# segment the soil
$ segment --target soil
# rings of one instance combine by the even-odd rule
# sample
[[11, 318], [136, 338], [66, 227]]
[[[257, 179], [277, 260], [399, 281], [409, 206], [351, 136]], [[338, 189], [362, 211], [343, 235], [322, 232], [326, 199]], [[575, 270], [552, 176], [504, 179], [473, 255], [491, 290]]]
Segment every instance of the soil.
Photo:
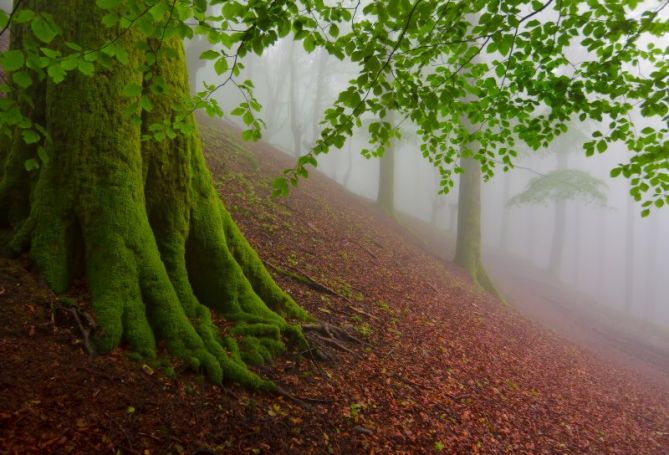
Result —
[[[163, 368], [132, 361], [121, 348], [106, 356], [88, 356], [71, 307], [88, 307], [84, 283], [65, 298], [51, 294], [32, 273], [26, 260], [0, 262], [0, 453], [153, 453], [225, 454], [492, 453], [667, 453], [669, 448], [669, 388], [664, 371], [650, 364], [648, 374], [634, 371], [551, 329], [473, 288], [461, 270], [439, 257], [439, 253], [370, 203], [315, 172], [285, 199], [271, 199], [271, 179], [292, 163], [291, 158], [264, 144], [254, 144], [248, 154], [239, 144], [235, 129], [208, 121], [203, 126], [209, 161], [222, 197], [236, 221], [285, 289], [315, 317], [353, 333], [362, 342], [346, 344], [346, 350], [331, 350], [329, 361], [316, 361], [307, 353], [291, 352], [259, 371], [301, 401], [282, 395], [251, 393], [234, 385], [214, 386], [186, 370], [171, 379]], [[278, 270], [309, 278], [312, 285]]]

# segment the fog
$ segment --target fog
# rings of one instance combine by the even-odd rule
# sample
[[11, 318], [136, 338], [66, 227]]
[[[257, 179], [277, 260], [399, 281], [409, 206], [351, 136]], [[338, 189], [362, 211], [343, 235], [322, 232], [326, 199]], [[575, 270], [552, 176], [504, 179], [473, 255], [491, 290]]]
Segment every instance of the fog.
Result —
[[[628, 181], [623, 178], [609, 178], [609, 172], [616, 164], [627, 162], [630, 154], [619, 145], [591, 158], [585, 158], [582, 145], [597, 124], [574, 122], [569, 132], [559, 138], [548, 148], [533, 152], [521, 148], [513, 170], [505, 173], [499, 167], [494, 178], [482, 185], [482, 209], [484, 260], [503, 257], [511, 263], [532, 267], [547, 280], [565, 290], [580, 292], [584, 297], [580, 302], [629, 320], [644, 321], [664, 329], [669, 328], [669, 276], [665, 262], [669, 256], [669, 209], [653, 210], [647, 218], [641, 218], [641, 207], [628, 193]], [[238, 80], [251, 79], [255, 86], [255, 96], [263, 106], [260, 116], [266, 125], [262, 139], [290, 154], [298, 155], [306, 152], [318, 136], [322, 114], [357, 71], [355, 64], [339, 61], [318, 50], [306, 54], [301, 43], [285, 39], [278, 42], [261, 57], [253, 55], [243, 60], [246, 66]], [[398, 211], [431, 224], [452, 239], [457, 209], [457, 185], [448, 195], [438, 195], [439, 183], [438, 173], [420, 154], [419, 141], [409, 123], [402, 126], [403, 138], [395, 143], [395, 205]], [[366, 147], [368, 137], [362, 129], [341, 148], [319, 157], [318, 170], [354, 192], [372, 200], [376, 200], [379, 184], [379, 160], [362, 158], [360, 151]], [[591, 179], [606, 200], [569, 199], [559, 211], [557, 202], [550, 200], [535, 204], [511, 204], [512, 198], [525, 190], [530, 181], [559, 169], [579, 170], [602, 182]], [[243, 99], [235, 86], [227, 86], [215, 94], [227, 113]], [[197, 70], [196, 85], [201, 89], [203, 80], [213, 84], [220, 80], [210, 65]], [[564, 226], [565, 236], [561, 247], [554, 245], [554, 234], [559, 225]], [[202, 52], [207, 44], [185, 43], [189, 54]], [[574, 48], [568, 52], [577, 61], [582, 50]], [[555, 271], [548, 270], [552, 254], [558, 265]], [[233, 121], [241, 124], [237, 117], [229, 117]]]

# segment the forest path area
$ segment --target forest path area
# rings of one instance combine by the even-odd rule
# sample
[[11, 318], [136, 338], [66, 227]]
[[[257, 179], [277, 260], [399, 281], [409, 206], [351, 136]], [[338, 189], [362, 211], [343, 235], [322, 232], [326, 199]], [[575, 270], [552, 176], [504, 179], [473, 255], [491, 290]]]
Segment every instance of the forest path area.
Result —
[[176, 380], [167, 376], [163, 366], [131, 361], [121, 349], [107, 356], [89, 357], [85, 352], [72, 306], [87, 310], [87, 292], [82, 285], [66, 299], [50, 294], [21, 262], [2, 260], [0, 271], [0, 453], [146, 453], [255, 454], [334, 453], [338, 454], [455, 453], [666, 453], [669, 443], [669, 387], [659, 382], [648, 382], [608, 363], [521, 315], [518, 311], [474, 290], [462, 271], [441, 260], [369, 202], [344, 190], [316, 172], [286, 199], [271, 199], [272, 179], [294, 160], [263, 143], [244, 148], [232, 129], [212, 121], [202, 121], [203, 136], [215, 182], [228, 209], [278, 281], [315, 317], [344, 329], [360, 341], [328, 350], [331, 360], [315, 361], [306, 353], [289, 352], [271, 365], [258, 370], [303, 402], [299, 403], [284, 396], [249, 392], [233, 385], [211, 386], [195, 374], [181, 372]]

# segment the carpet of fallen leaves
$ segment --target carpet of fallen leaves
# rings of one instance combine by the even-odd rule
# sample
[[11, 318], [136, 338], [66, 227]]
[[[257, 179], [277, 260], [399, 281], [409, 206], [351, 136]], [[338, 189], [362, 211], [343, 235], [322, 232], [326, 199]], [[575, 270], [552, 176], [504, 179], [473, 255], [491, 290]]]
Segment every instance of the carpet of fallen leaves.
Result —
[[[250, 393], [233, 385], [212, 386], [191, 372], [170, 380], [163, 370], [129, 360], [121, 349], [101, 358], [87, 356], [72, 318], [55, 296], [51, 295], [19, 261], [0, 261], [0, 453], [197, 453], [272, 454], [319, 453], [364, 454], [429, 453], [667, 453], [669, 449], [669, 387], [597, 358], [594, 354], [534, 324], [514, 310], [474, 290], [458, 268], [439, 260], [371, 204], [316, 173], [286, 199], [271, 200], [271, 180], [292, 160], [263, 144], [253, 145], [251, 155], [242, 150], [230, 129], [222, 135], [210, 121], [203, 126], [212, 169], [226, 205], [264, 261], [310, 278], [336, 292], [324, 293], [285, 275], [276, 275], [278, 282], [316, 317], [349, 330], [364, 341], [322, 363], [292, 352], [260, 371], [309, 404], [303, 406], [282, 396]], [[72, 297], [85, 300], [83, 290]]]

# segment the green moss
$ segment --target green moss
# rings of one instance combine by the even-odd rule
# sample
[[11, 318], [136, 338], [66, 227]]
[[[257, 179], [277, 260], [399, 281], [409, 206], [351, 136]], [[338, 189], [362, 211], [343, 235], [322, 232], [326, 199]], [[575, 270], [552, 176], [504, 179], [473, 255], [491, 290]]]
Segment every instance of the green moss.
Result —
[[[99, 351], [106, 352], [124, 342], [142, 359], [155, 359], [160, 344], [214, 382], [234, 381], [254, 389], [271, 390], [276, 386], [252, 373], [244, 362], [266, 362], [285, 350], [283, 336], [305, 343], [300, 328], [287, 323], [285, 316], [305, 320], [310, 318], [273, 280], [226, 210], [214, 189], [198, 137], [180, 134], [175, 139], [158, 142], [140, 140], [150, 124], [173, 118], [174, 108], [189, 91], [181, 43], [173, 38], [164, 40], [161, 48], [174, 50], [170, 57], [160, 56], [156, 72], [167, 82], [169, 96], [155, 97], [153, 111], [143, 114], [141, 127], [123, 113], [134, 100], [120, 95], [128, 83], [141, 84], [144, 79], [139, 67], [144, 57], [139, 51], [130, 51], [130, 63], [90, 78], [74, 72], [60, 85], [44, 82], [44, 121], [52, 136], [51, 159], [30, 186], [33, 197], [21, 203], [25, 215], [12, 242], [16, 248], [30, 248], [31, 257], [54, 291], [66, 291], [77, 273], [85, 273], [98, 326], [95, 342]], [[115, 36], [115, 31], [99, 25], [101, 11], [89, 0], [63, 0], [56, 6], [49, 2], [33, 0], [29, 4], [38, 11], [48, 10], [65, 31], [64, 39], [93, 47]], [[218, 311], [235, 324], [230, 335], [222, 338], [212, 320], [210, 310]], [[131, 50], [143, 37], [135, 30], [120, 36], [120, 44]], [[6, 173], [15, 174], [7, 160]], [[0, 206], [6, 200], [0, 188]], [[194, 129], [194, 117], [186, 119]]]

